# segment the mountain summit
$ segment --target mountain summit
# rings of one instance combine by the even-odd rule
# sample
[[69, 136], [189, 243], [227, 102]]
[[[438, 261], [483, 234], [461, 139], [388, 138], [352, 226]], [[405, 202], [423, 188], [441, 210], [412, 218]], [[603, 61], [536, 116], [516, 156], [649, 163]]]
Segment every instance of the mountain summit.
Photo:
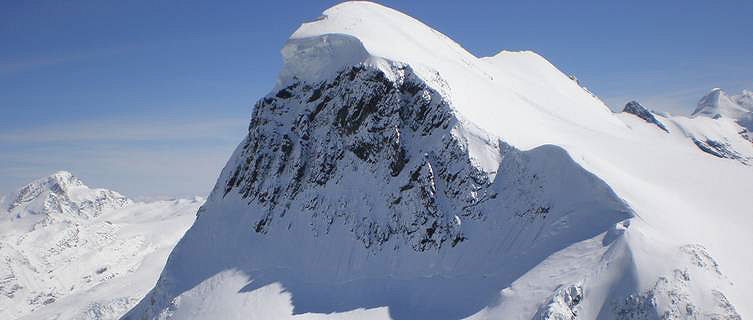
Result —
[[80, 180], [67, 171], [59, 171], [48, 176], [29, 183], [10, 196], [6, 208], [11, 218], [23, 218], [28, 215], [41, 215], [49, 217], [90, 218], [97, 216], [108, 210], [120, 209], [129, 205], [132, 201], [118, 193], [110, 190], [89, 188]]
[[710, 93], [705, 96], [698, 102], [698, 106], [691, 116], [694, 117], [710, 117], [714, 119], [724, 118], [742, 127], [739, 134], [749, 141], [753, 142], [753, 93], [745, 89], [740, 95], [728, 96], [726, 92], [719, 88], [714, 88]]
[[[715, 88], [700, 100], [697, 107], [692, 114], [692, 116], [699, 116], [718, 117], [722, 116], [734, 119], [738, 119], [751, 113], [751, 110], [742, 106], [736, 101], [738, 97], [729, 97], [726, 92], [719, 88]], [[746, 96], [739, 96], [740, 101], [745, 101]]]
[[155, 287], [123, 319], [309, 319], [332, 318], [413, 319], [644, 319], [653, 317], [738, 319], [753, 314], [747, 303], [753, 281], [747, 266], [753, 263], [753, 253], [745, 246], [751, 241], [748, 194], [753, 188], [753, 170], [745, 164], [752, 146], [741, 137], [737, 123], [709, 117], [669, 118], [635, 104], [622, 113], [612, 113], [598, 98], [536, 53], [503, 51], [492, 57], [477, 58], [447, 37], [416, 20], [394, 10], [368, 2], [345, 2], [325, 11], [321, 18], [301, 25], [282, 48], [284, 65], [274, 89], [256, 103], [246, 136], [229, 159], [192, 227], [175, 247]]

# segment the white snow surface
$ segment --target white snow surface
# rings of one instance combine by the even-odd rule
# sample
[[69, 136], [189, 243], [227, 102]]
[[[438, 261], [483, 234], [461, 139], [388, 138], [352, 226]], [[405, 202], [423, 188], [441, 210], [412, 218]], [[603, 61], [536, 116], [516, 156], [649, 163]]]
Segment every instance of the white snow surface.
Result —
[[133, 201], [114, 191], [90, 188], [69, 172], [62, 171], [32, 182], [0, 201], [0, 319], [117, 319], [143, 297], [157, 278], [172, 248], [194, 220], [195, 214], [203, 199], [159, 201], [147, 203]]
[[612, 113], [600, 100], [534, 52], [504, 52], [479, 59], [442, 34], [397, 11], [370, 2], [345, 2], [325, 11], [321, 18], [301, 25], [282, 49], [284, 66], [274, 90], [257, 104], [248, 134], [229, 161], [193, 226], [174, 249], [156, 286], [124, 319], [394, 318], [553, 319], [742, 319], [753, 317], [753, 275], [748, 270], [753, 261], [753, 217], [748, 195], [753, 188], [752, 147], [739, 120], [745, 115], [749, 93], [724, 100], [720, 93], [702, 100], [694, 118], [652, 114], [668, 131], [629, 113]]

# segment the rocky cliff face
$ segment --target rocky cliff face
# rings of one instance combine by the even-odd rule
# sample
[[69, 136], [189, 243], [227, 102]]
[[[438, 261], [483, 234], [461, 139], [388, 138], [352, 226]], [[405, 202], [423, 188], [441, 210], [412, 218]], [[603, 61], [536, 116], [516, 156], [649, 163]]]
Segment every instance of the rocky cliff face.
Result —
[[[317, 232], [325, 232], [335, 220], [347, 220], [356, 236], [367, 247], [380, 247], [392, 237], [404, 238], [414, 250], [436, 249], [444, 245], [454, 246], [465, 239], [459, 227], [461, 219], [479, 219], [482, 215], [478, 205], [497, 196], [489, 187], [496, 171], [486, 172], [474, 162], [477, 156], [499, 162], [501, 145], [492, 138], [475, 131], [469, 137], [443, 95], [420, 81], [408, 66], [394, 66], [394, 80], [390, 80], [383, 71], [363, 66], [353, 66], [342, 71], [333, 80], [315, 84], [295, 83], [260, 101], [256, 105], [249, 132], [229, 179], [224, 181], [223, 196], [237, 192], [244, 200], [258, 204], [265, 211], [252, 228], [255, 232], [266, 233], [272, 224], [283, 223], [286, 214], [314, 216]], [[361, 186], [370, 193], [353, 195], [346, 192], [332, 192], [342, 187]], [[468, 147], [471, 143], [480, 144], [482, 154], [472, 155]]]
[[651, 123], [655, 125], [659, 128], [668, 133], [668, 131], [665, 125], [658, 120], [656, 118], [652, 112], [644, 107], [636, 101], [629, 101], [625, 106], [622, 112], [630, 113], [644, 120], [649, 123]]

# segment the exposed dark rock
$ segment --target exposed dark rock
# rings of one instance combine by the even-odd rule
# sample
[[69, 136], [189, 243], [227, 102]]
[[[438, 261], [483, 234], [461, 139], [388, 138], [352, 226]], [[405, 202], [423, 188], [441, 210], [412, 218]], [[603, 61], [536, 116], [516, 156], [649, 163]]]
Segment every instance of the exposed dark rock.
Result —
[[[414, 250], [421, 251], [439, 248], [445, 244], [456, 246], [466, 239], [459, 227], [460, 217], [475, 219], [481, 218], [480, 204], [496, 196], [496, 192], [489, 190], [491, 182], [487, 174], [471, 164], [466, 145], [451, 133], [450, 126], [457, 121], [446, 99], [416, 76], [409, 67], [397, 67], [398, 80], [389, 80], [381, 70], [363, 66], [347, 67], [331, 80], [314, 85], [298, 83], [276, 92], [273, 98], [262, 98], [256, 105], [240, 160], [225, 183], [225, 195], [234, 191], [248, 201], [266, 209], [251, 227], [257, 232], [264, 233], [274, 224], [273, 217], [292, 213], [309, 214], [314, 224], [330, 225], [337, 219], [354, 220], [353, 231], [366, 247], [377, 248], [395, 236], [406, 238]], [[383, 203], [368, 203], [368, 207], [381, 206], [392, 214], [388, 222], [379, 217], [362, 216], [352, 211], [367, 204], [342, 203], [336, 196], [321, 192], [321, 188], [335, 188], [346, 179], [353, 179], [353, 169], [363, 177], [383, 184], [385, 189]], [[344, 185], [352, 185], [357, 182], [348, 180]], [[336, 209], [327, 206], [340, 202]], [[300, 208], [291, 204], [305, 202]], [[439, 200], [446, 205], [439, 209]]]
[[703, 141], [693, 138], [692, 140], [697, 147], [701, 150], [716, 157], [729, 159], [736, 160], [744, 164], [749, 165], [753, 159], [745, 157], [737, 152], [727, 143], [717, 141], [708, 139]]
[[652, 112], [641, 105], [636, 101], [630, 101], [624, 106], [623, 112], [629, 113], [634, 115], [646, 121], [655, 125], [664, 131], [669, 132], [667, 128], [658, 120], [656, 118]]

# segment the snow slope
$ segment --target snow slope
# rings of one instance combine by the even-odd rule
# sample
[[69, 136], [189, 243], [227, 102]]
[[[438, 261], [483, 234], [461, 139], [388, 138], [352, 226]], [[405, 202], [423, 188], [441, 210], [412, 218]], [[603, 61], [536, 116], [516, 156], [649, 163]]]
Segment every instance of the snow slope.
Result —
[[595, 96], [534, 52], [502, 52], [492, 57], [477, 58], [440, 33], [403, 14], [369, 2], [345, 2], [325, 11], [320, 19], [301, 25], [282, 49], [284, 64], [275, 88], [256, 104], [247, 136], [232, 155], [196, 221], [171, 254], [156, 286], [124, 319], [195, 319], [340, 318], [613, 319], [699, 318], [736, 319], [753, 316], [750, 302], [753, 277], [746, 269], [753, 261], [750, 206], [746, 199], [753, 186], [753, 170], [742, 161], [713, 155], [693, 141], [730, 141], [735, 152], [748, 154], [736, 121], [721, 117], [669, 118], [637, 106], [615, 115]]
[[189, 200], [159, 201], [150, 203], [135, 202], [113, 191], [90, 188], [70, 173], [62, 171], [30, 183], [4, 199], [0, 205], [0, 310], [1, 319], [116, 319], [136, 303], [148, 290], [157, 277], [171, 249], [194, 220], [194, 214], [203, 201], [199, 199]]

